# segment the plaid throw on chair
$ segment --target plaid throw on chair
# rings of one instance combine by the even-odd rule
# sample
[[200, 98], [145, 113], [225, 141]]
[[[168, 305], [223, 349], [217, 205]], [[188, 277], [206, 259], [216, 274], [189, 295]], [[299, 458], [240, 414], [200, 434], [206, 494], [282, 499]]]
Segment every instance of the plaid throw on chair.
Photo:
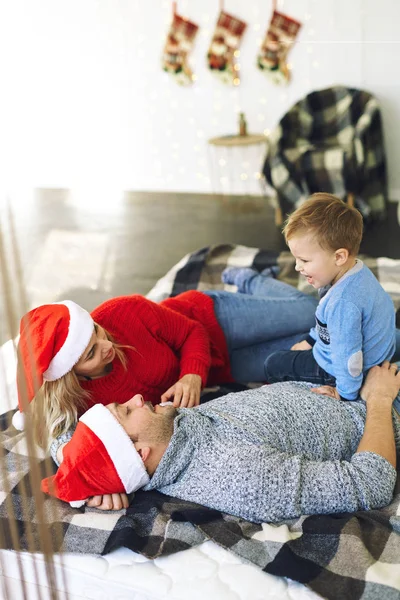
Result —
[[320, 191], [332, 193], [344, 199], [348, 193], [354, 194], [356, 205], [365, 219], [385, 216], [386, 203], [386, 166], [380, 110], [376, 99], [366, 91], [338, 86], [311, 93], [295, 104], [283, 118], [271, 135], [269, 152], [262, 170], [267, 181], [277, 192], [279, 205], [284, 213], [290, 213], [311, 194]]

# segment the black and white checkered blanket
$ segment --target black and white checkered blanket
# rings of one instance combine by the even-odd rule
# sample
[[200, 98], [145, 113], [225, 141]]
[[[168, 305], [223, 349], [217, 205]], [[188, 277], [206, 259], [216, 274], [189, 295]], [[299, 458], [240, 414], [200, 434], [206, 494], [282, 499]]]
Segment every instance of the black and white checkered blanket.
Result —
[[384, 215], [386, 191], [386, 165], [380, 109], [377, 100], [366, 91], [340, 86], [336, 86], [311, 93], [297, 103], [287, 112], [269, 138], [269, 149], [263, 170], [267, 181], [277, 192], [280, 205], [284, 213], [290, 213], [312, 193], [322, 191], [332, 193], [344, 199], [349, 192], [356, 195], [356, 204], [365, 218]]
[[[392, 503], [384, 509], [347, 514], [307, 516], [274, 525], [266, 524], [258, 525], [199, 506], [154, 492], [137, 492], [127, 511], [105, 513], [94, 509], [71, 509], [68, 504], [46, 497], [44, 504], [44, 520], [52, 533], [55, 551], [105, 554], [121, 546], [125, 546], [150, 558], [166, 555], [192, 547], [210, 539], [269, 573], [299, 581], [326, 598], [334, 600], [400, 600], [400, 480], [398, 480]], [[187, 256], [150, 290], [149, 297], [159, 300], [168, 295], [191, 289], [221, 288], [220, 277], [222, 269], [228, 265], [255, 266], [258, 270], [278, 263], [281, 267], [281, 278], [298, 285], [298, 277], [293, 268], [293, 262], [288, 253], [276, 253], [240, 246], [224, 245], [202, 249]], [[4, 486], [0, 489], [0, 548], [13, 548], [9, 517], [12, 504], [16, 517], [21, 549], [41, 549], [39, 523], [29, 479], [29, 466], [23, 435], [9, 426], [10, 412], [0, 417], [0, 442], [3, 449], [11, 492], [5, 495]], [[373, 259], [370, 264], [382, 283], [394, 289], [400, 278], [400, 261]], [[205, 400], [229, 392], [232, 388], [222, 387], [218, 390], [206, 392]], [[38, 458], [40, 473], [44, 477], [44, 461]], [[27, 494], [28, 502], [21, 502], [22, 494]], [[394, 300], [399, 301], [399, 293]]]

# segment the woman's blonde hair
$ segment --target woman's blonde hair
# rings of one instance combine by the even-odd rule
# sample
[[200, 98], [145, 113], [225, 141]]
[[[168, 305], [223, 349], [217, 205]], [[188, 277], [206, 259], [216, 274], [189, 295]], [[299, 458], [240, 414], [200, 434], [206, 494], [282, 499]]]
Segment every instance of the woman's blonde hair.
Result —
[[[75, 372], [72, 370], [56, 381], [45, 381], [43, 385], [30, 404], [29, 411], [32, 422], [32, 426], [35, 443], [47, 451], [53, 440], [60, 436], [71, 428], [77, 421], [79, 415], [84, 412], [91, 397], [90, 392], [82, 388]], [[108, 339], [113, 342], [116, 355], [126, 371], [126, 356], [122, 349], [134, 347], [116, 344], [110, 334], [104, 330]]]

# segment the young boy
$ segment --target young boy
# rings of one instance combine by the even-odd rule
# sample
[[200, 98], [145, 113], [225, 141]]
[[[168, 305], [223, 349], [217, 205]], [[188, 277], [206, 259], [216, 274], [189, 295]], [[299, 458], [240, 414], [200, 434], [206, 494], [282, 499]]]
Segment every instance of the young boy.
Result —
[[299, 380], [336, 387], [336, 397], [348, 400], [356, 399], [365, 374], [371, 367], [391, 358], [395, 348], [395, 315], [393, 303], [370, 270], [356, 257], [362, 237], [363, 223], [359, 212], [331, 194], [319, 193], [314, 195], [289, 217], [283, 230], [287, 244], [296, 260], [296, 268], [319, 293], [320, 301], [316, 311], [316, 326], [311, 329], [307, 339], [293, 346], [291, 350], [273, 353], [265, 362], [265, 372], [268, 382]]
[[268, 382], [299, 380], [332, 387], [328, 394], [346, 400], [355, 400], [362, 385], [363, 379], [369, 369], [392, 357], [395, 349], [395, 314], [393, 302], [372, 273], [356, 256], [359, 250], [363, 228], [362, 217], [359, 212], [331, 194], [319, 193], [314, 195], [289, 217], [283, 230], [287, 244], [296, 260], [296, 268], [319, 293], [320, 299], [316, 312], [316, 323], [305, 340], [294, 345], [291, 350], [276, 352], [268, 357], [265, 363], [265, 374]]

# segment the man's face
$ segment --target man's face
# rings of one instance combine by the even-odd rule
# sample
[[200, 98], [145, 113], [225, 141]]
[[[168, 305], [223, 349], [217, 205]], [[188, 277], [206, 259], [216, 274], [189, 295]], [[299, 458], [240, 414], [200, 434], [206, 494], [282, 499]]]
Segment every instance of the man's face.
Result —
[[336, 263], [336, 253], [333, 251], [329, 251], [322, 248], [311, 234], [305, 234], [296, 236], [288, 240], [288, 245], [292, 254], [296, 260], [295, 270], [299, 272], [306, 278], [308, 283], [317, 289], [327, 285], [333, 283], [340, 270]]
[[111, 403], [106, 407], [117, 419], [128, 435], [135, 442], [146, 442], [150, 444], [163, 443], [168, 443], [173, 432], [173, 422], [177, 412], [173, 406], [169, 405], [163, 407], [159, 405], [154, 406], [149, 402], [145, 402], [142, 396], [138, 394], [123, 404]]

